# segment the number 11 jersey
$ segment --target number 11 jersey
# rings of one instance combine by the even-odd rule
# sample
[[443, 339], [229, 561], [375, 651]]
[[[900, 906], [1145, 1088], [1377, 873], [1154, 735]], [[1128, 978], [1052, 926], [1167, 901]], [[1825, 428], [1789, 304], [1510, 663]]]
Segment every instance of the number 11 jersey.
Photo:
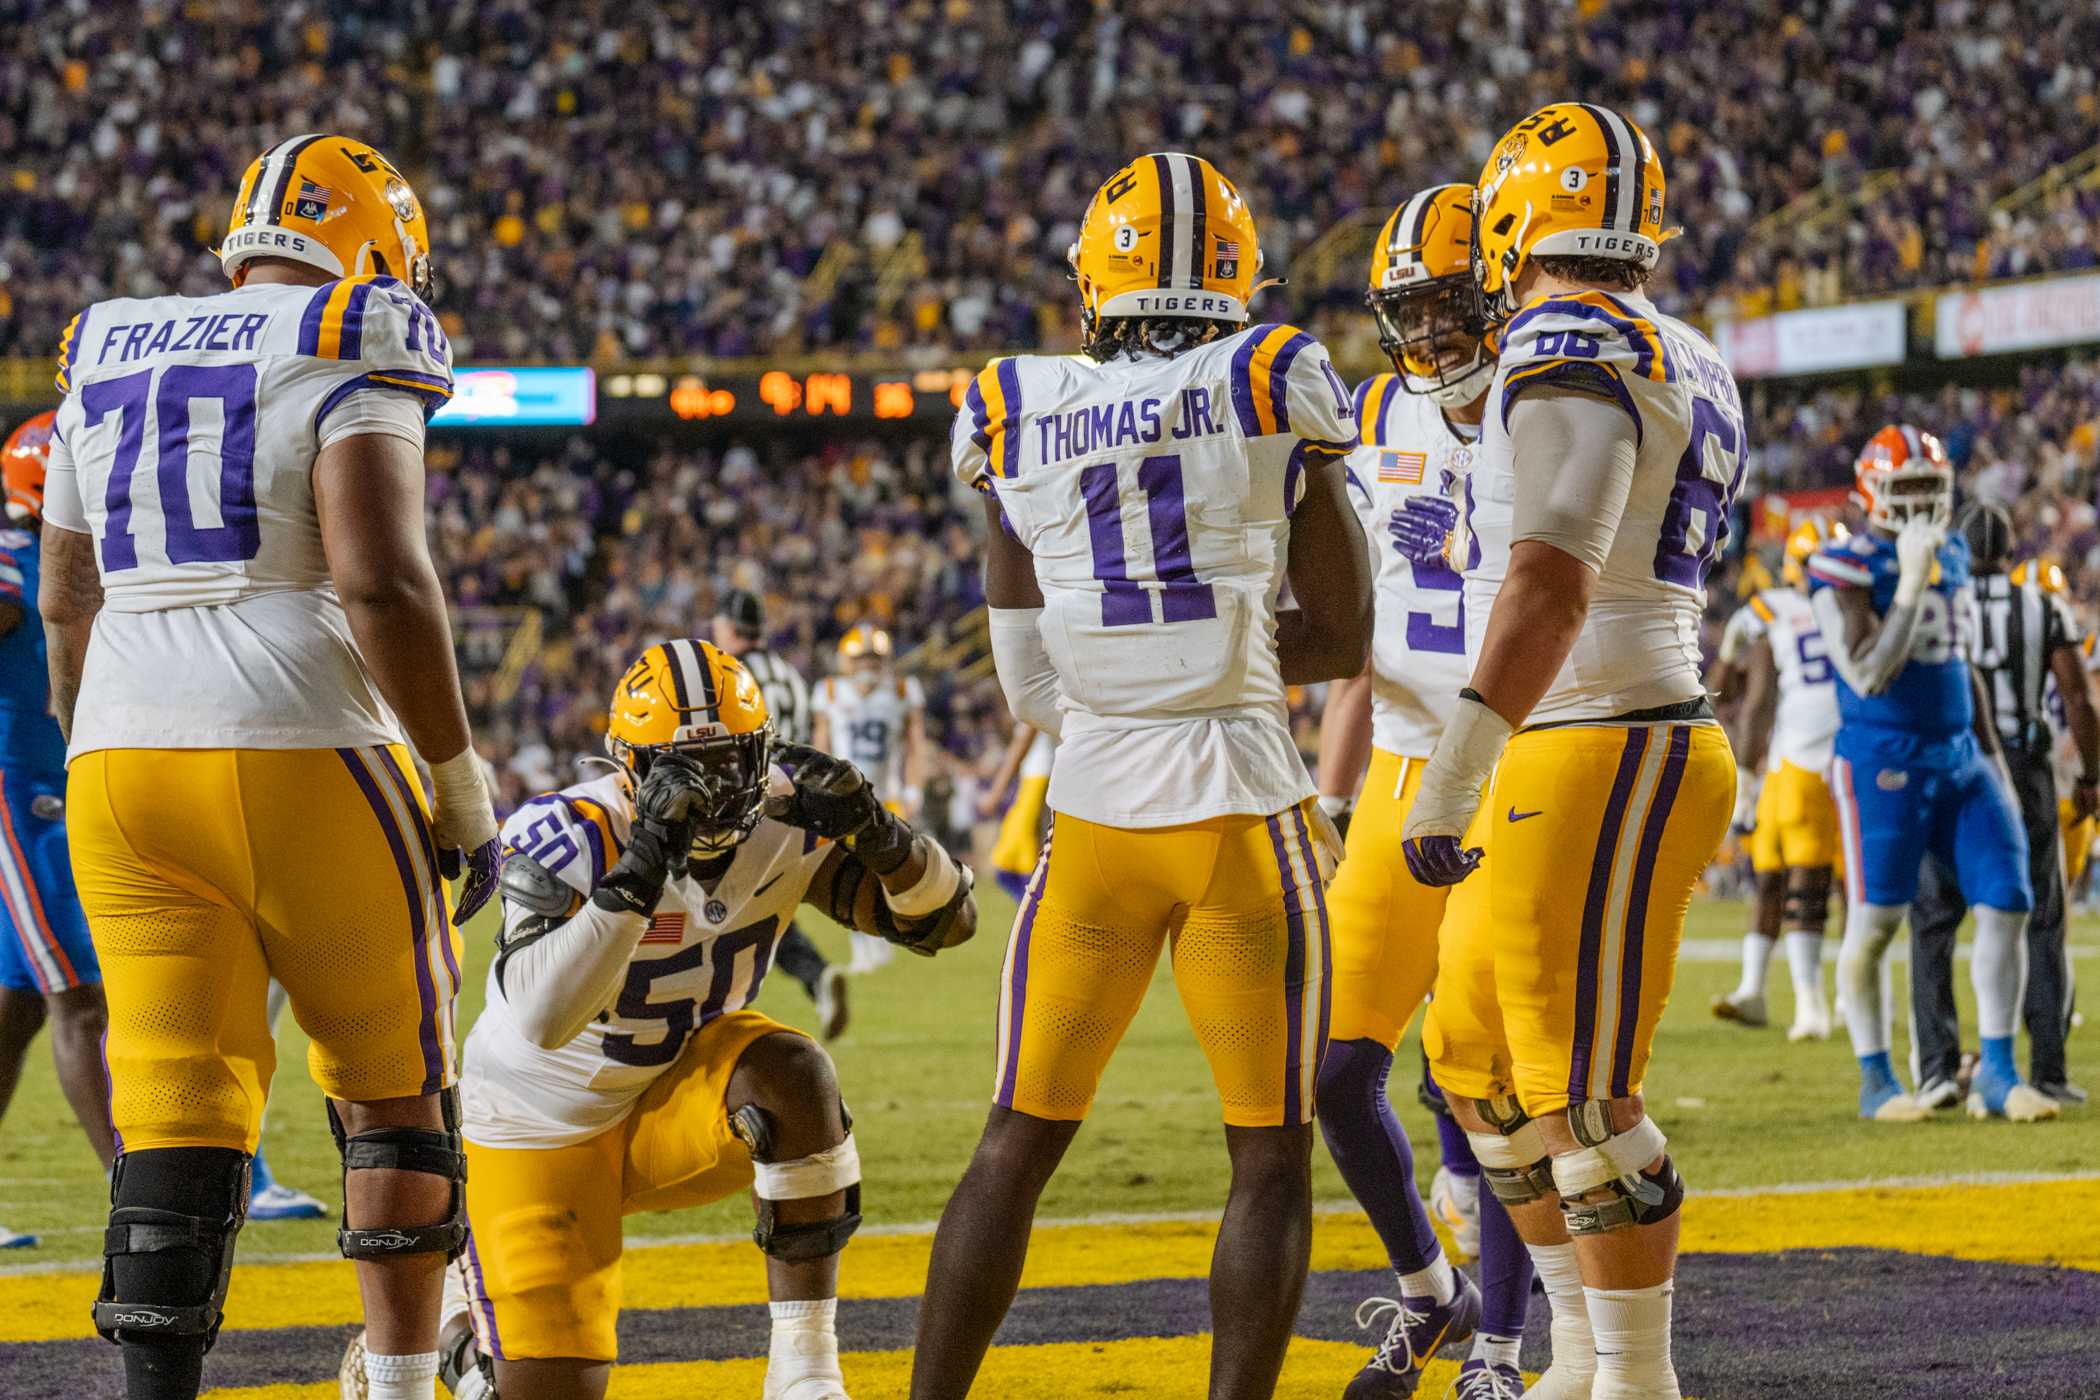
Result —
[[90, 645], [72, 734], [71, 757], [103, 748], [352, 748], [401, 741], [398, 726], [365, 670], [329, 574], [311, 482], [321, 449], [345, 436], [383, 432], [421, 444], [424, 421], [452, 392], [449, 348], [433, 314], [398, 279], [363, 275], [316, 286], [256, 284], [212, 296], [111, 300], [76, 316], [61, 343], [57, 387], [64, 393], [49, 465], [46, 518], [54, 525], [93, 536], [105, 600]]
[[1311, 458], [1345, 455], [1358, 441], [1353, 405], [1320, 343], [1296, 327], [1264, 323], [1169, 357], [1127, 354], [1101, 364], [1083, 357], [1024, 356], [994, 362], [972, 382], [954, 428], [951, 451], [959, 478], [998, 499], [1005, 526], [1031, 553], [1045, 603], [1039, 626], [1061, 690], [1064, 732], [1048, 798], [1051, 809], [1114, 828], [1153, 828], [1236, 814], [1269, 815], [1305, 799], [1313, 789], [1292, 737], [1274, 633], [1287, 562], [1289, 526]]

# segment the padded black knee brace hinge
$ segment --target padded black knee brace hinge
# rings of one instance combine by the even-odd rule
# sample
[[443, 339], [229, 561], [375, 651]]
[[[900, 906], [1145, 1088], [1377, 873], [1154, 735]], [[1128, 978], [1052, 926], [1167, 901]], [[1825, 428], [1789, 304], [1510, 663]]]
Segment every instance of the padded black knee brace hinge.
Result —
[[[243, 1156], [228, 1190], [231, 1208], [227, 1217], [216, 1221], [188, 1214], [149, 1207], [114, 1204], [122, 1198], [124, 1155], [119, 1155], [112, 1177], [112, 1209], [105, 1232], [104, 1263], [100, 1292], [90, 1311], [93, 1324], [103, 1338], [116, 1344], [151, 1336], [203, 1337], [206, 1351], [214, 1344], [223, 1318], [222, 1305], [229, 1289], [234, 1240], [244, 1223], [250, 1192], [250, 1160]], [[115, 1259], [121, 1256], [150, 1255], [195, 1249], [213, 1260], [216, 1272], [209, 1298], [195, 1304], [116, 1299]]]
[[[753, 1241], [768, 1256], [792, 1263], [819, 1259], [838, 1253], [862, 1224], [860, 1182], [846, 1187], [843, 1214], [830, 1220], [782, 1226], [777, 1223], [777, 1203], [754, 1194], [756, 1220]], [[731, 1113], [731, 1128], [745, 1144], [755, 1162], [773, 1162], [774, 1134], [770, 1116], [755, 1104], [744, 1104]], [[842, 1099], [839, 1108], [843, 1126], [850, 1133], [853, 1119]]]
[[[333, 1100], [328, 1103], [329, 1124], [343, 1162], [345, 1226], [338, 1231], [338, 1247], [346, 1259], [390, 1258], [439, 1252], [454, 1260], [463, 1252], [467, 1234], [465, 1193], [466, 1165], [461, 1137], [457, 1089], [439, 1092], [444, 1129], [400, 1128], [379, 1129], [347, 1136]], [[347, 1177], [352, 1170], [396, 1170], [422, 1173], [447, 1179], [451, 1187], [448, 1217], [438, 1224], [411, 1226], [348, 1227]]]
[[1610, 1194], [1603, 1201], [1561, 1199], [1562, 1211], [1569, 1234], [1600, 1234], [1631, 1226], [1652, 1224], [1667, 1219], [1681, 1207], [1685, 1193], [1684, 1182], [1667, 1153], [1654, 1172], [1618, 1178], [1599, 1187], [1589, 1195]]

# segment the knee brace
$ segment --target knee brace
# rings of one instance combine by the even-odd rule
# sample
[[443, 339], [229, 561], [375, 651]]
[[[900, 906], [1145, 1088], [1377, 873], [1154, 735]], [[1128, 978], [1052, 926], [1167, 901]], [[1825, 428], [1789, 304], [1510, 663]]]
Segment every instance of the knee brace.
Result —
[[[344, 1166], [344, 1226], [337, 1234], [342, 1255], [352, 1260], [438, 1253], [455, 1260], [463, 1250], [467, 1235], [465, 1194], [466, 1162], [462, 1145], [457, 1089], [446, 1089], [439, 1094], [444, 1129], [386, 1128], [348, 1136], [333, 1100], [328, 1102], [329, 1125]], [[451, 1187], [447, 1219], [432, 1225], [348, 1227], [347, 1174], [357, 1170], [393, 1170], [417, 1172], [445, 1178]]]
[[207, 1351], [218, 1335], [232, 1265], [234, 1240], [243, 1225], [250, 1193], [250, 1157], [233, 1149], [185, 1148], [149, 1150], [119, 1155], [114, 1168], [101, 1289], [90, 1314], [98, 1333], [111, 1342], [124, 1343], [154, 1338], [194, 1338]]
[[[731, 1114], [731, 1126], [750, 1151], [755, 1169], [754, 1191], [757, 1220], [752, 1239], [767, 1256], [793, 1262], [820, 1259], [838, 1253], [861, 1225], [860, 1164], [848, 1114], [841, 1103], [841, 1117], [847, 1132], [840, 1144], [813, 1155], [778, 1161], [772, 1148], [777, 1139], [769, 1114], [755, 1105], [742, 1105]], [[844, 1191], [843, 1213], [829, 1220], [787, 1225], [777, 1224], [777, 1202], [821, 1197]]]
[[1821, 933], [1826, 927], [1830, 892], [1830, 872], [1826, 869], [1816, 871], [1801, 887], [1789, 886], [1784, 899], [1783, 912], [1785, 925], [1788, 930]]
[[1422, 1106], [1440, 1118], [1450, 1119], [1452, 1114], [1441, 1087], [1436, 1084], [1432, 1076], [1429, 1061], [1424, 1055], [1421, 1074], [1417, 1087], [1417, 1099]]
[[[1665, 1220], [1681, 1206], [1684, 1193], [1682, 1180], [1665, 1151], [1667, 1138], [1646, 1115], [1632, 1128], [1615, 1134], [1611, 1131], [1608, 1102], [1594, 1101], [1568, 1106], [1567, 1121], [1581, 1148], [1553, 1159], [1553, 1176], [1570, 1234], [1595, 1234]], [[1652, 1173], [1646, 1168], [1660, 1156], [1660, 1161]]]
[[1554, 1189], [1554, 1172], [1542, 1137], [1535, 1122], [1521, 1110], [1513, 1096], [1494, 1100], [1475, 1100], [1475, 1107], [1496, 1131], [1486, 1133], [1468, 1132], [1467, 1137], [1490, 1192], [1506, 1206], [1524, 1204], [1543, 1199]]

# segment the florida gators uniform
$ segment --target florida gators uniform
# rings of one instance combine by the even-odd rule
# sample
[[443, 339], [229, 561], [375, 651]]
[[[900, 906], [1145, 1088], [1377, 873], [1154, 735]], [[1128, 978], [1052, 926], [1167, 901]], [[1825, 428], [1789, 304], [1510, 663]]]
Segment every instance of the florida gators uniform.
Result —
[[106, 977], [114, 1121], [122, 1149], [196, 1146], [253, 1150], [275, 1058], [264, 1007], [268, 979], [280, 980], [310, 1041], [309, 1070], [327, 1095], [365, 1101], [432, 1093], [454, 1080], [453, 1005], [460, 968], [423, 793], [396, 723], [367, 673], [330, 580], [310, 478], [319, 451], [346, 436], [383, 432], [421, 444], [425, 418], [452, 392], [448, 347], [433, 314], [395, 278], [363, 275], [314, 286], [254, 284], [208, 297], [105, 301], [76, 316], [63, 337], [58, 385], [65, 393], [48, 470], [46, 525], [93, 534], [105, 602], [95, 621], [70, 740], [68, 810], [73, 866]]
[[1785, 587], [1760, 590], [1741, 610], [1747, 640], [1764, 639], [1771, 650], [1777, 677], [1778, 698], [1750, 846], [1753, 868], [1760, 873], [1834, 866], [1840, 863], [1836, 813], [1826, 778], [1838, 721], [1835, 674], [1810, 602], [1797, 588]]
[[[462, 1088], [471, 1236], [464, 1266], [473, 1323], [482, 1351], [499, 1359], [562, 1357], [616, 1360], [623, 1215], [706, 1204], [750, 1187], [753, 1159], [731, 1128], [724, 1096], [739, 1059], [755, 1040], [791, 1029], [750, 1009], [770, 966], [776, 944], [833, 845], [797, 828], [762, 819], [711, 889], [692, 875], [671, 878], [628, 965], [625, 984], [604, 1012], [564, 1046], [543, 1049], [519, 1027], [505, 990], [506, 961], [532, 930], [535, 914], [506, 899], [501, 947], [488, 976], [486, 1007], [466, 1040]], [[573, 892], [572, 916], [619, 858], [631, 824], [621, 775], [609, 774], [526, 802], [504, 825], [505, 850], [530, 857]], [[775, 770], [774, 791], [786, 791], [787, 779]]]
[[0, 913], [6, 917], [6, 936], [0, 939], [0, 986], [47, 996], [100, 981], [100, 972], [67, 857], [64, 818], [65, 742], [50, 712], [44, 634], [37, 603], [39, 539], [34, 530], [0, 527], [0, 604], [17, 610], [17, 622], [0, 640]]
[[1447, 896], [1468, 903], [1470, 883], [1453, 890], [1419, 884], [1408, 875], [1400, 847], [1401, 831], [1423, 769], [1467, 679], [1463, 580], [1448, 563], [1418, 564], [1399, 552], [1388, 529], [1392, 516], [1416, 495], [1458, 500], [1474, 458], [1480, 430], [1453, 425], [1430, 397], [1405, 391], [1397, 375], [1388, 371], [1363, 382], [1354, 396], [1362, 443], [1347, 461], [1347, 487], [1372, 553], [1375, 609], [1372, 656], [1373, 752], [1348, 836], [1347, 855], [1328, 894], [1333, 927], [1334, 978], [1332, 1036], [1337, 1042], [1368, 1038], [1394, 1048], [1436, 977], [1435, 932], [1445, 915]]
[[[1974, 623], [1967, 542], [1957, 534], [1946, 539], [1924, 592], [1909, 659], [1881, 694], [1864, 696], [1838, 677], [1839, 724], [1830, 781], [1839, 810], [1849, 894], [1854, 901], [1879, 906], [1906, 906], [1916, 895], [1921, 858], [1930, 850], [1952, 865], [1967, 903], [2019, 913], [2032, 907], [2025, 838], [1997, 767], [1980, 751], [1973, 733], [1973, 691], [1967, 652]], [[1839, 586], [1868, 590], [1876, 614], [1888, 612], [1899, 575], [1895, 542], [1868, 530], [1827, 548], [1809, 562], [1811, 592]]]
[[826, 717], [832, 751], [854, 763], [866, 774], [884, 802], [897, 810], [905, 789], [906, 732], [912, 715], [922, 713], [926, 702], [922, 685], [915, 676], [885, 675], [867, 680], [843, 676], [828, 676], [818, 684], [813, 703], [816, 712]]
[[1495, 597], [1508, 568], [1516, 484], [1507, 420], [1520, 395], [1535, 386], [1560, 385], [1610, 398], [1631, 417], [1637, 437], [1634, 474], [1584, 625], [1564, 666], [1502, 755], [1476, 825], [1492, 824], [1478, 873], [1488, 886], [1485, 919], [1446, 918], [1440, 938], [1441, 965], [1424, 1035], [1436, 1079], [1446, 1092], [1486, 1100], [1514, 1093], [1534, 1118], [1582, 1101], [1638, 1094], [1669, 990], [1692, 889], [1725, 835], [1736, 788], [1733, 755], [1703, 696], [1699, 636], [1707, 573], [1724, 544], [1744, 446], [1740, 401], [1732, 377], [1705, 339], [1638, 296], [1590, 290], [1532, 300], [1504, 327], [1481, 449], [1466, 484], [1464, 593], [1469, 659], [1477, 660]]
[[1289, 325], [1257, 325], [1170, 357], [1018, 357], [995, 362], [967, 390], [951, 443], [959, 478], [997, 496], [1007, 528], [1030, 550], [1045, 603], [1039, 627], [1061, 691], [1062, 735], [1048, 794], [1054, 828], [1018, 912], [1002, 977], [995, 1093], [998, 1104], [1047, 1119], [1082, 1119], [1107, 1061], [1148, 987], [1163, 943], [1171, 939], [1175, 980], [1232, 1126], [1276, 1126], [1312, 1121], [1315, 1077], [1327, 1034], [1329, 982], [1322, 843], [1332, 838], [1291, 735], [1274, 634], [1292, 512], [1308, 453], [1346, 454], [1357, 442], [1353, 405], [1318, 341]]

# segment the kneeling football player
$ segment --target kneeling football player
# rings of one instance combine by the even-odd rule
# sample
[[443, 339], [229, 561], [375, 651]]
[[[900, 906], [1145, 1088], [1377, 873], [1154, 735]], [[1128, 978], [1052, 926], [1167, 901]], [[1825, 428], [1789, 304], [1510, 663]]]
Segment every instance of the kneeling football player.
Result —
[[827, 1054], [810, 1038], [750, 1009], [788, 919], [804, 904], [926, 956], [971, 937], [976, 916], [969, 874], [939, 845], [885, 810], [862, 772], [847, 762], [797, 745], [776, 745], [760, 690], [737, 661], [703, 641], [675, 640], [649, 648], [623, 678], [612, 703], [608, 739], [614, 771], [524, 804], [505, 825], [504, 924], [484, 1012], [466, 1043], [463, 1083], [471, 1241], [453, 1276], [444, 1328], [445, 1377], [461, 1400], [494, 1394], [598, 1400], [607, 1388], [621, 1298], [622, 1216], [705, 1204], [751, 1187], [773, 1305], [766, 1400], [845, 1400], [834, 1327], [839, 1252], [860, 1222], [858, 1154]]

